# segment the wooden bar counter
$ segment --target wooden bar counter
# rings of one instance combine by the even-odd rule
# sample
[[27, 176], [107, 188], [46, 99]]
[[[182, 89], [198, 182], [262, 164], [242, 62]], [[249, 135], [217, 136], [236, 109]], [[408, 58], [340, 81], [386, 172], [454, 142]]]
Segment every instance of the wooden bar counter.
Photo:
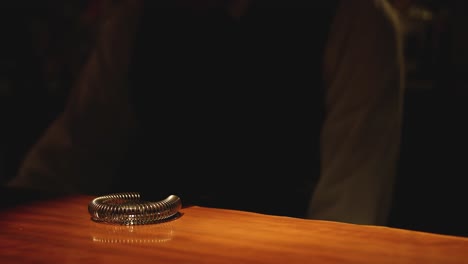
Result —
[[193, 206], [182, 209], [180, 217], [172, 221], [159, 224], [140, 226], [120, 226], [91, 222], [86, 206], [95, 197], [85, 196], [68, 196], [51, 199], [44, 199], [3, 208], [0, 212], [0, 263], [177, 263], [354, 263], [413, 263], [428, 264], [432, 263], [455, 264], [468, 263], [468, 239], [380, 227], [366, 226], [265, 215], [246, 212]]

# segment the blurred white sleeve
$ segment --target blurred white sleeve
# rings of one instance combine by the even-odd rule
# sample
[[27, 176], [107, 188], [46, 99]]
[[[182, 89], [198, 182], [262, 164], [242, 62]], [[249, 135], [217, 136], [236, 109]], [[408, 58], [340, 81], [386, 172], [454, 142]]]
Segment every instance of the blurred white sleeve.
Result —
[[308, 218], [362, 224], [385, 225], [392, 197], [394, 179], [397, 173], [402, 117], [403, 93], [403, 66], [402, 41], [397, 18], [391, 6], [384, 0], [356, 0], [354, 1], [341, 1], [338, 11], [333, 23], [325, 56], [325, 72], [326, 96], [325, 100], [326, 114], [321, 137], [321, 172], [320, 179], [311, 200], [308, 214]]
[[111, 9], [104, 21], [94, 49], [88, 60], [78, 81], [72, 90], [64, 112], [54, 121], [28, 153], [16, 177], [11, 180], [7, 185], [11, 187], [18, 187], [54, 191], [92, 193], [104, 192], [108, 188], [116, 169], [126, 150], [134, 124], [134, 120], [128, 99], [127, 76], [131, 47], [140, 9], [140, 1], [121, 1]]

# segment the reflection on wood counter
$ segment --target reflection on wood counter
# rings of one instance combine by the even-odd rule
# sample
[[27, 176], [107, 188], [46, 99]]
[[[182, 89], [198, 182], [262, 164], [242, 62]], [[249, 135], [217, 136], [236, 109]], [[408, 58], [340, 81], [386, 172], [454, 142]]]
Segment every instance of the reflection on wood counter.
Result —
[[76, 196], [47, 201], [40, 201], [0, 211], [0, 263], [42, 262], [53, 263], [284, 263], [455, 263], [468, 263], [468, 239], [380, 227], [365, 226], [264, 215], [246, 212], [198, 207], [184, 208], [180, 217], [174, 221], [153, 225], [128, 227], [96, 223], [90, 220], [86, 204], [95, 197], [83, 196]]

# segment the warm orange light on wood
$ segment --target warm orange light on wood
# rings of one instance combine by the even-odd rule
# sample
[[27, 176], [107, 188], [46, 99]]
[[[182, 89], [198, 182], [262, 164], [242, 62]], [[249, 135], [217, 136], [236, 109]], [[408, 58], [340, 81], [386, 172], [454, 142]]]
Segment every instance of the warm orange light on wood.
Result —
[[250, 263], [389, 263], [468, 263], [468, 239], [380, 227], [362, 226], [322, 221], [316, 221], [257, 214], [245, 212], [198, 207], [183, 208], [181, 217], [173, 221], [156, 225], [125, 227], [96, 223], [91, 221], [87, 211], [87, 204], [94, 197], [84, 196], [78, 196], [54, 200], [39, 202], [0, 212], [0, 263], [28, 263], [32, 262], [63, 263]]

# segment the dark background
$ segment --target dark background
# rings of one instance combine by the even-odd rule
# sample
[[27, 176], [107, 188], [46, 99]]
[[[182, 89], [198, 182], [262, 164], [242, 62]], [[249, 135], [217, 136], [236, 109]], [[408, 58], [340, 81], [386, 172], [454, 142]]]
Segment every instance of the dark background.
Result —
[[[442, 1], [412, 1], [396, 0], [391, 2], [399, 10], [406, 29], [405, 51], [407, 76], [400, 166], [396, 186], [394, 205], [390, 219], [391, 226], [408, 229], [464, 236], [468, 236], [467, 187], [465, 179], [468, 174], [465, 160], [468, 147], [466, 121], [468, 91], [466, 78], [468, 74], [467, 35], [466, 1], [460, 0]], [[0, 184], [14, 176], [27, 150], [33, 145], [53, 119], [62, 111], [70, 88], [94, 41], [96, 29], [112, 1], [48, 0], [44, 1], [21, 1], [0, 4], [0, 27], [3, 34], [0, 51]]]
[[391, 222], [393, 226], [411, 229], [464, 236], [468, 236], [468, 214], [467, 210], [468, 195], [466, 181], [468, 174], [466, 158], [466, 152], [468, 145], [466, 120], [468, 92], [467, 88], [468, 60], [467, 52], [468, 42], [466, 10], [467, 1], [399, 1], [411, 3], [403, 10], [408, 31], [406, 38], [406, 68], [407, 74], [403, 134], [401, 150], [400, 167]]

